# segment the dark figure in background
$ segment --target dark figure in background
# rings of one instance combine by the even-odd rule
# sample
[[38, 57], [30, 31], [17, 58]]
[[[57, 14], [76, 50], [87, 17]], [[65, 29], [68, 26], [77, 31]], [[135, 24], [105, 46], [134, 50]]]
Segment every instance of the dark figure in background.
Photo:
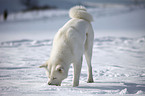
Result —
[[7, 10], [4, 10], [3, 15], [4, 20], [6, 20], [8, 16], [8, 14]]

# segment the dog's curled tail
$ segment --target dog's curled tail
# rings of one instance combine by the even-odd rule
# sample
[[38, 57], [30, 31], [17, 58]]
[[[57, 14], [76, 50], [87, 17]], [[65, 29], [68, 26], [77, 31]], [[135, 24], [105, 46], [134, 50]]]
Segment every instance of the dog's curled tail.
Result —
[[84, 6], [76, 6], [72, 7], [69, 11], [69, 14], [70, 18], [75, 18], [82, 19], [86, 20], [90, 22], [93, 21], [93, 17], [89, 14]]

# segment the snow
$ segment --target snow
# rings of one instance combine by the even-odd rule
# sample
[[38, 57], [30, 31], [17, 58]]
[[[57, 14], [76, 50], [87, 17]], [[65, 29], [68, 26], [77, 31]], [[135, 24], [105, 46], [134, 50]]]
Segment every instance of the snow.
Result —
[[127, 6], [110, 6], [105, 7], [91, 8], [87, 10], [93, 15], [94, 19], [93, 26], [95, 33], [92, 62], [93, 70], [94, 83], [87, 83], [87, 67], [86, 62], [84, 57], [83, 64], [81, 73], [80, 84], [78, 87], [72, 87], [73, 72], [73, 68], [71, 65], [68, 78], [63, 81], [62, 86], [51, 86], [47, 85], [47, 78], [45, 74], [45, 70], [38, 67], [48, 59], [52, 46], [52, 42], [54, 35], [60, 27], [64, 25], [69, 19], [68, 14], [68, 10], [64, 10], [60, 9], [54, 10], [36, 11], [23, 13], [23, 12], [14, 13], [10, 14], [7, 21], [3, 21], [1, 15], [0, 24], [0, 95], [5, 96], [14, 96], [18, 95], [33, 96], [58, 96], [58, 94], [61, 96], [67, 95], [72, 96], [97, 96], [106, 94], [110, 96], [113, 95], [144, 95], [145, 93], [145, 34], [145, 7]]

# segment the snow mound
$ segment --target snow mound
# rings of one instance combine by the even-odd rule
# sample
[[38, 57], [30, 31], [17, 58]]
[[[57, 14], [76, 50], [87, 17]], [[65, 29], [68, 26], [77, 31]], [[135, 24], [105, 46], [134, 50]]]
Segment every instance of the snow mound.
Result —
[[120, 95], [127, 94], [128, 93], [127, 88], [124, 89], [119, 92]]

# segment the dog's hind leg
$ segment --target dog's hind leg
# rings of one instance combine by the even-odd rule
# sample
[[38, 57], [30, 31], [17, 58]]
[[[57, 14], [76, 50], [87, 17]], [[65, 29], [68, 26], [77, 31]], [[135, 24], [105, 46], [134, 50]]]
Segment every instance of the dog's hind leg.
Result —
[[86, 34], [86, 38], [85, 47], [85, 57], [87, 62], [88, 68], [88, 81], [86, 82], [91, 83], [95, 81], [93, 81], [92, 68], [91, 62], [92, 56], [92, 52], [93, 44], [94, 36], [93, 32], [93, 31], [89, 33], [91, 34]]

